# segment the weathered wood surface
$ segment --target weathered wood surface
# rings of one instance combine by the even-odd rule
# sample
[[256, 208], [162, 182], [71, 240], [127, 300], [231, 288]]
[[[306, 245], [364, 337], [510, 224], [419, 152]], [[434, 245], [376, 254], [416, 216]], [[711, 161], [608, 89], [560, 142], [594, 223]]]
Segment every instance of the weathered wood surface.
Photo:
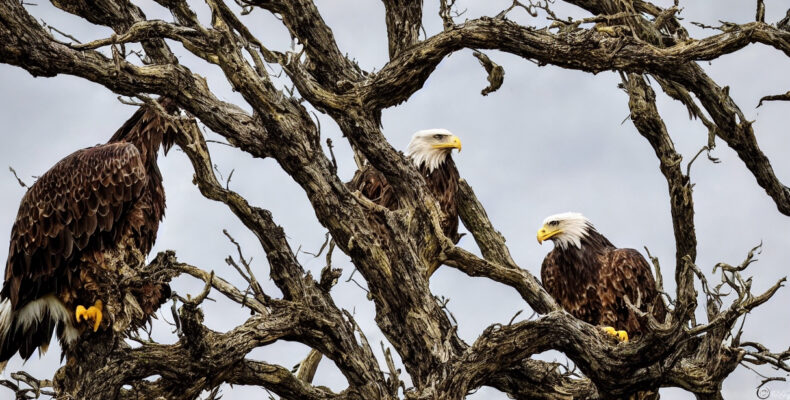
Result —
[[[567, 0], [592, 14], [586, 21], [555, 21], [549, 29], [519, 25], [501, 15], [454, 22], [453, 1], [440, 0], [444, 31], [422, 38], [423, 3], [419, 1], [384, 0], [390, 61], [375, 72], [364, 71], [338, 49], [331, 30], [311, 0], [243, 0], [239, 3], [276, 13], [290, 33], [304, 45], [304, 57], [269, 50], [222, 0], [206, 0], [212, 12], [211, 26], [201, 24], [185, 0], [156, 0], [173, 13], [174, 22], [150, 20], [132, 3], [122, 0], [52, 2], [63, 10], [114, 30], [114, 36], [86, 44], [63, 43], [53, 38], [18, 0], [0, 0], [0, 62], [18, 66], [37, 76], [73, 75], [100, 84], [115, 93], [147, 99], [150, 94], [171, 97], [189, 116], [177, 121], [182, 127], [178, 143], [192, 161], [197, 186], [205, 197], [224, 203], [257, 236], [271, 266], [271, 277], [284, 295], [278, 299], [264, 294], [252, 273], [244, 274], [252, 289], [247, 293], [199, 268], [178, 262], [173, 253], [162, 253], [147, 267], [152, 271], [174, 271], [204, 280], [209, 288], [252, 310], [250, 319], [226, 333], [213, 332], [202, 324], [201, 298], [184, 300], [178, 311], [179, 341], [171, 345], [144, 343], [135, 349], [109, 333], [82, 344], [84, 352], [58, 372], [53, 381], [23, 380], [54, 389], [59, 397], [120, 399], [159, 398], [193, 399], [223, 383], [262, 386], [285, 399], [461, 399], [480, 386], [493, 386], [519, 399], [600, 398], [622, 397], [639, 390], [665, 386], [681, 387], [704, 399], [720, 398], [721, 383], [739, 363], [770, 364], [788, 371], [787, 353], [773, 353], [758, 344], [724, 340], [742, 315], [770, 299], [782, 282], [760, 295], [750, 294], [750, 281], [739, 278], [752, 256], [740, 267], [722, 266], [723, 281], [738, 297], [730, 307], [721, 310], [715, 290], [697, 294], [693, 281], [704, 278], [694, 264], [696, 253], [692, 184], [655, 105], [655, 92], [644, 76], [651, 76], [664, 91], [699, 117], [710, 135], [709, 148], [719, 138], [736, 153], [783, 214], [790, 215], [790, 189], [780, 182], [756, 141], [754, 129], [727, 92], [707, 75], [697, 61], [712, 60], [758, 42], [790, 56], [790, 31], [761, 21], [723, 25], [718, 32], [699, 39], [691, 38], [676, 17], [677, 8], [663, 9], [643, 0]], [[638, 342], [617, 345], [592, 327], [562, 311], [534, 276], [514, 262], [505, 243], [467, 182], [461, 185], [458, 211], [484, 256], [479, 257], [442, 237], [437, 206], [415, 168], [383, 138], [379, 122], [382, 109], [404, 102], [422, 86], [440, 62], [455, 51], [496, 49], [544, 64], [590, 72], [621, 71], [634, 125], [653, 147], [668, 186], [676, 242], [675, 279], [669, 318]], [[337, 248], [347, 254], [366, 281], [376, 308], [376, 322], [404, 363], [405, 371], [397, 371], [390, 358], [385, 372], [351, 316], [336, 306], [329, 292], [341, 271], [328, 267], [318, 280], [305, 273], [273, 215], [220, 184], [214, 174], [207, 146], [192, 117], [226, 138], [233, 147], [259, 158], [272, 158], [300, 185]], [[423, 277], [426, 266], [437, 262], [514, 288], [538, 315], [529, 321], [488, 327], [472, 344], [462, 341]], [[397, 191], [402, 208], [395, 212], [380, 208], [349, 191], [336, 173], [336, 167], [321, 147], [319, 130], [302, 100], [333, 117], [356, 152], [384, 174]], [[245, 358], [251, 350], [281, 340], [302, 342], [335, 363], [349, 383], [340, 394], [310, 383], [319, 356], [311, 355], [298, 375], [283, 367]], [[176, 41], [206, 62], [218, 65], [255, 113], [216, 98], [202, 77], [177, 61], [164, 39]], [[303, 99], [279, 91], [270, 80], [265, 63], [279, 63]], [[580, 369], [582, 377], [531, 356], [552, 349], [562, 351]], [[142, 67], [124, 59], [116, 46], [141, 42], [148, 57]], [[503, 71], [482, 53], [480, 59], [489, 74], [489, 92], [501, 87]], [[710, 323], [698, 325], [692, 317], [699, 301], [705, 301]], [[414, 386], [401, 393], [398, 374], [408, 374]], [[109, 46], [114, 49], [112, 59], [95, 50]], [[786, 100], [786, 95], [766, 99]]]

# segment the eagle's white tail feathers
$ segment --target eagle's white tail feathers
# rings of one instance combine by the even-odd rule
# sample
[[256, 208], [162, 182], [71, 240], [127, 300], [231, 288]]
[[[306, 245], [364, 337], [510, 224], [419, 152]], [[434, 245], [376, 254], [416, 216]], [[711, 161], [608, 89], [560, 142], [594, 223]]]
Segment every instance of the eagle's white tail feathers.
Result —
[[4, 342], [13, 321], [13, 312], [11, 308], [11, 304], [10, 299], [4, 299], [0, 305], [0, 343]]
[[[15, 317], [17, 320], [17, 329], [27, 330], [34, 325], [40, 323], [46, 311], [49, 311], [50, 318], [57, 323], [63, 324], [64, 329], [60, 339], [67, 343], [73, 342], [79, 335], [79, 331], [73, 326], [71, 314], [62, 302], [53, 294], [48, 294], [29, 303], [15, 313]], [[42, 349], [45, 353], [46, 348]]]
[[[13, 320], [13, 312], [11, 309], [11, 304], [10, 299], [4, 299], [0, 304], [0, 343], [3, 343], [12, 324]], [[5, 362], [0, 362], [0, 373], [2, 373], [6, 367], [7, 361], [3, 361]]]
[[[62, 301], [53, 294], [48, 294], [29, 303], [16, 312], [12, 310], [10, 299], [4, 299], [0, 304], [0, 343], [4, 343], [9, 334], [14, 334], [9, 330], [15, 325], [15, 331], [27, 331], [34, 326], [39, 324], [46, 315], [57, 325], [62, 323], [63, 327], [63, 331], [59, 338], [63, 342], [69, 344], [74, 342], [79, 336], [79, 331], [73, 324], [71, 314]], [[47, 351], [49, 343], [39, 346], [39, 354], [42, 355]], [[0, 374], [5, 369], [7, 362], [0, 362]]]
[[[79, 337], [79, 331], [73, 326], [71, 314], [62, 302], [54, 294], [48, 294], [25, 305], [22, 309], [16, 311], [12, 311], [10, 299], [4, 299], [0, 304], [0, 343], [4, 343], [16, 319], [16, 330], [27, 331], [32, 327], [40, 323], [48, 312], [49, 318], [53, 320], [56, 324], [63, 324], [64, 328], [62, 333], [59, 339], [66, 343], [71, 343]], [[39, 354], [42, 355], [48, 350], [48, 343], [39, 347]], [[3, 371], [8, 361], [0, 363], [0, 374]]]
[[[13, 324], [16, 319], [16, 330], [27, 331], [32, 327], [40, 323], [48, 310], [49, 318], [57, 324], [63, 324], [64, 328], [62, 333], [59, 339], [66, 343], [71, 343], [79, 337], [79, 331], [73, 326], [71, 314], [62, 302], [54, 294], [48, 294], [29, 303], [19, 310], [15, 312], [11, 309], [11, 304], [10, 299], [4, 299], [0, 305], [0, 343], [4, 342]], [[39, 348], [39, 352], [42, 356], [48, 349], [48, 343]], [[0, 367], [5, 367], [1, 363]]]

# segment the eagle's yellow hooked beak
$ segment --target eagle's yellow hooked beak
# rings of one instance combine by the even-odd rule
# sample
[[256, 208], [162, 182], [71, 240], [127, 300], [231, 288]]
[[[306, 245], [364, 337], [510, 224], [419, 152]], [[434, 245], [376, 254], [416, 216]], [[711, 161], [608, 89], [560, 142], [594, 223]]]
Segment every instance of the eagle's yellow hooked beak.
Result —
[[556, 228], [552, 228], [544, 224], [542, 228], [538, 230], [537, 235], [537, 240], [540, 245], [542, 242], [558, 234], [562, 233], [562, 230]]
[[452, 135], [445, 143], [437, 144], [436, 144], [431, 147], [439, 149], [450, 148], [450, 149], [454, 148], [458, 150], [460, 153], [462, 146], [461, 139], [454, 135]]

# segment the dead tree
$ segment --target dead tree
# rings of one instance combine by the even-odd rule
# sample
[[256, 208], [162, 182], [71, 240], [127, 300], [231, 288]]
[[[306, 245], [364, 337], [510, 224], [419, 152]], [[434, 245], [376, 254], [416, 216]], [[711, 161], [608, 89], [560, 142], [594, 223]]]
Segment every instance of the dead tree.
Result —
[[[125, 0], [52, 2], [59, 8], [116, 32], [108, 38], [78, 45], [57, 40], [16, 0], [0, 0], [0, 62], [17, 66], [36, 76], [72, 75], [93, 81], [116, 93], [151, 102], [151, 95], [168, 96], [186, 111], [178, 143], [194, 165], [196, 185], [205, 197], [225, 204], [261, 242], [282, 299], [264, 294], [252, 271], [238, 268], [250, 285], [248, 293], [199, 268], [179, 262], [173, 253], [162, 253], [146, 268], [191, 275], [207, 283], [204, 293], [184, 300], [178, 311], [179, 341], [171, 345], [144, 343], [138, 347], [99, 341], [84, 343], [97, 356], [92, 362], [64, 366], [50, 382], [16, 374], [30, 389], [8, 382], [20, 397], [48, 393], [61, 398], [158, 398], [193, 399], [223, 383], [261, 386], [282, 397], [298, 399], [460, 399], [481, 386], [492, 386], [518, 399], [595, 398], [622, 397], [644, 388], [680, 387], [703, 399], [721, 399], [721, 384], [739, 363], [767, 364], [788, 372], [790, 352], [773, 352], [759, 343], [742, 341], [737, 320], [770, 299], [784, 279], [762, 294], [751, 293], [751, 281], [741, 276], [752, 261], [752, 253], [739, 267], [720, 263], [721, 283], [710, 284], [697, 266], [692, 181], [654, 104], [656, 87], [686, 106], [708, 131], [708, 151], [721, 141], [734, 150], [782, 214], [790, 216], [790, 189], [779, 181], [756, 141], [754, 129], [724, 88], [711, 79], [696, 61], [716, 59], [758, 42], [790, 55], [790, 34], [785, 25], [765, 23], [763, 1], [758, 1], [757, 21], [742, 24], [722, 23], [710, 37], [691, 38], [677, 17], [680, 7], [661, 8], [642, 0], [565, 0], [591, 13], [589, 19], [569, 20], [557, 17], [546, 2], [518, 3], [494, 16], [459, 21], [451, 0], [439, 0], [444, 31], [421, 38], [422, 1], [384, 0], [390, 60], [376, 72], [365, 71], [339, 49], [330, 30], [312, 0], [236, 0], [232, 7], [221, 0], [207, 0], [212, 22], [205, 26], [185, 0], [156, 0], [173, 14], [173, 21], [149, 20], [137, 6]], [[652, 332], [632, 343], [616, 345], [594, 327], [565, 314], [528, 271], [516, 264], [468, 183], [462, 183], [459, 207], [463, 221], [481, 250], [482, 259], [442, 236], [438, 209], [414, 167], [386, 141], [380, 129], [381, 110], [404, 102], [422, 86], [440, 62], [455, 51], [496, 49], [542, 64], [589, 72], [620, 71], [635, 126], [654, 149], [669, 190], [676, 246], [675, 271], [676, 293], [666, 296], [671, 311], [665, 323], [652, 322]], [[336, 306], [329, 292], [342, 272], [328, 265], [317, 278], [305, 273], [273, 215], [221, 184], [215, 175], [206, 141], [195, 120], [227, 139], [230, 145], [257, 158], [272, 158], [304, 190], [321, 224], [329, 231], [334, 246], [348, 255], [368, 286], [376, 308], [376, 322], [402, 360], [406, 371], [399, 371], [389, 359], [385, 372], [350, 314]], [[472, 344], [462, 341], [423, 277], [426, 266], [436, 262], [514, 288], [539, 317], [505, 326], [492, 324]], [[384, 210], [347, 189], [322, 146], [318, 127], [303, 105], [305, 101], [333, 118], [357, 154], [383, 173], [394, 187], [402, 207], [396, 211]], [[295, 374], [284, 367], [246, 358], [251, 350], [281, 340], [301, 342], [334, 362], [349, 383], [339, 394], [310, 383], [310, 367]], [[200, 59], [219, 67], [253, 112], [216, 98], [203, 78], [178, 61], [165, 40], [177, 42]], [[302, 48], [298, 53], [273, 51], [251, 33], [242, 18], [254, 7], [275, 14]], [[211, 289], [251, 310], [251, 317], [225, 334], [205, 328], [200, 303]], [[544, 27], [521, 26], [507, 18], [517, 8], [548, 14], [551, 23]], [[584, 375], [580, 376], [531, 356], [552, 349], [564, 353]], [[490, 76], [486, 94], [502, 85], [503, 70], [481, 52], [478, 57]], [[297, 90], [288, 94], [277, 88], [269, 74], [271, 64], [281, 68]], [[125, 57], [124, 46], [135, 42], [143, 45], [143, 63]], [[708, 321], [698, 323], [693, 315], [702, 300]], [[414, 386], [400, 391], [402, 373], [408, 374]], [[764, 100], [788, 100], [786, 95], [767, 96]], [[694, 281], [701, 282], [704, 294], [694, 290]], [[101, 48], [110, 48], [113, 57], [102, 55]]]

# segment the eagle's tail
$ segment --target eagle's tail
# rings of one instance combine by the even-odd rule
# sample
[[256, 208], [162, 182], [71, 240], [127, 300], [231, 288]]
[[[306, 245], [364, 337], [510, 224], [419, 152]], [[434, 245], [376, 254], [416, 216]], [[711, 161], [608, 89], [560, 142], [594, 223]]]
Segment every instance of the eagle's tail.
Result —
[[64, 304], [53, 294], [48, 294], [25, 305], [17, 310], [13, 310], [10, 298], [3, 299], [0, 303], [0, 373], [4, 369], [8, 360], [18, 352], [23, 359], [28, 360], [37, 348], [41, 355], [47, 351], [54, 330], [57, 329], [58, 337], [62, 343], [71, 343], [79, 336], [79, 332], [74, 326], [72, 316]]
[[[13, 312], [11, 308], [11, 304], [10, 299], [4, 299], [0, 304], [0, 349], [5, 348], [6, 338], [8, 332], [13, 322]], [[8, 358], [0, 358], [0, 372], [1, 374], [4, 370], [8, 361]]]

